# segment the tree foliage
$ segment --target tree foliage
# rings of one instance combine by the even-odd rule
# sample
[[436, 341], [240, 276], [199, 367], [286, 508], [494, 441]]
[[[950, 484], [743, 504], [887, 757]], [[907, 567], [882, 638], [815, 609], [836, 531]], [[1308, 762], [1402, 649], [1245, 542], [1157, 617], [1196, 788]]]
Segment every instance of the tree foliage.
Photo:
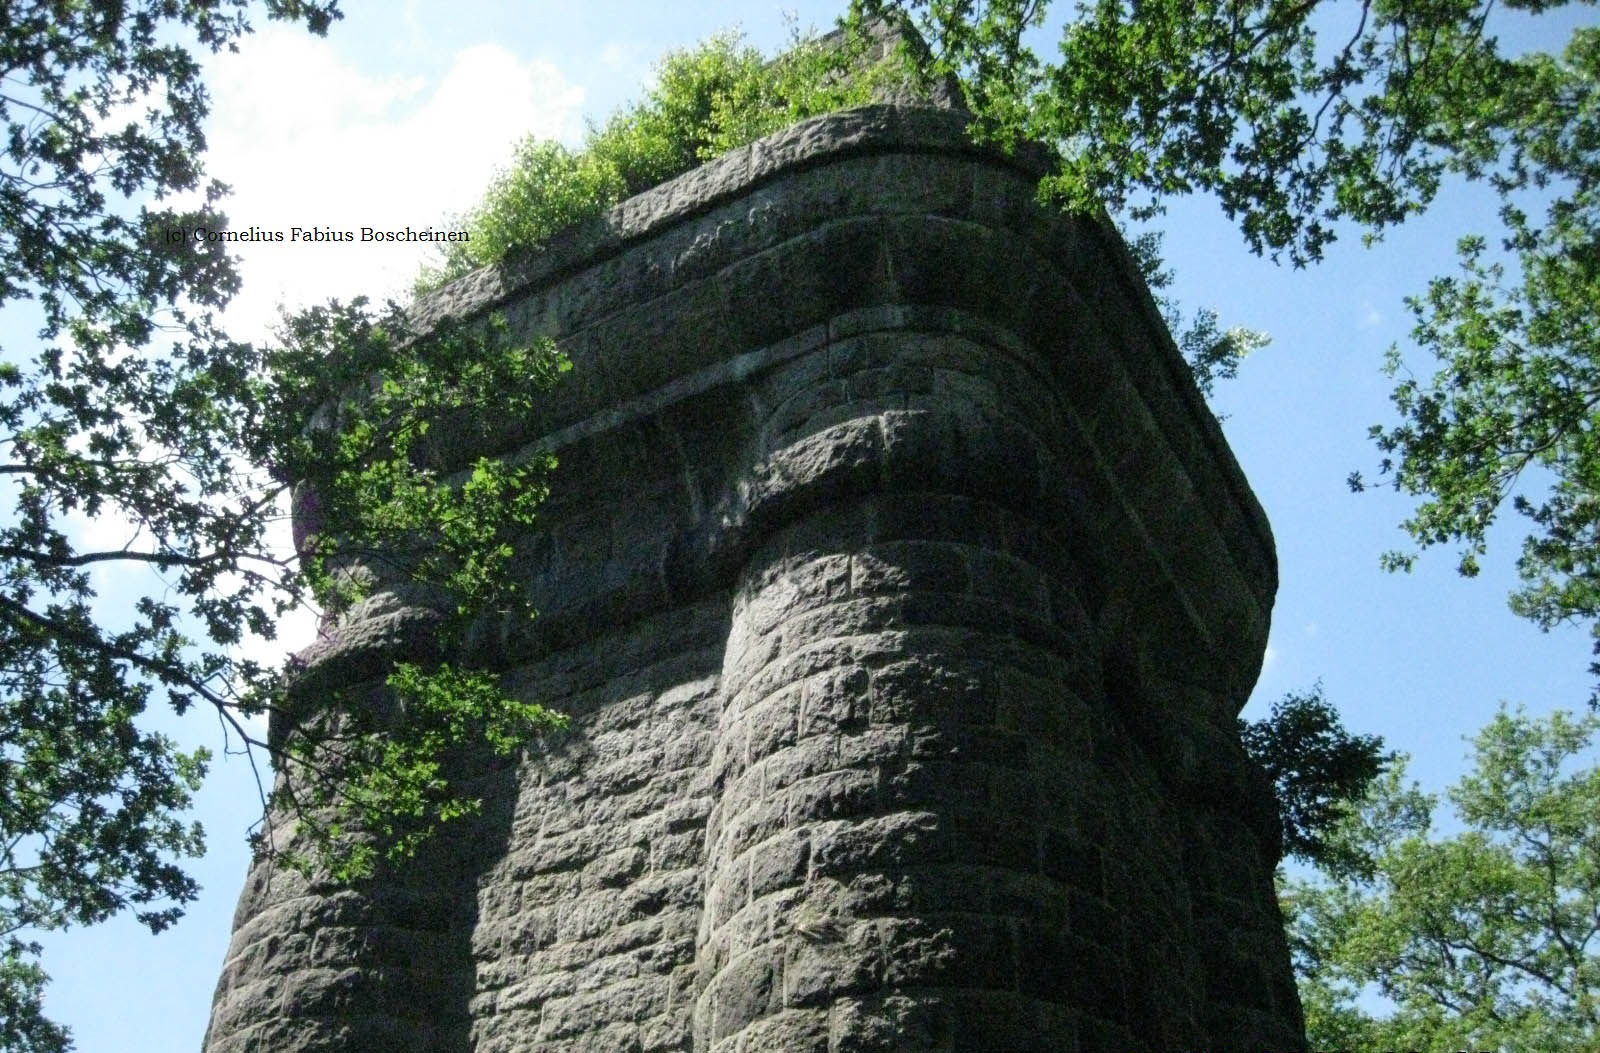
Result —
[[[1433, 833], [1434, 799], [1405, 784], [1403, 764], [1391, 770], [1359, 807], [1350, 809], [1329, 835], [1342, 852], [1372, 859], [1371, 872], [1287, 882], [1282, 894], [1313, 1048], [1358, 1050], [1591, 1049], [1600, 1039], [1600, 766], [1592, 752], [1600, 717], [1575, 718], [1560, 711], [1539, 719], [1503, 709], [1476, 738], [1473, 769], [1447, 793], [1463, 830], [1447, 837]], [[1356, 1000], [1363, 990], [1374, 990], [1394, 1004], [1392, 1014], [1374, 1018]]]
[[1272, 705], [1269, 715], [1258, 721], [1240, 721], [1241, 740], [1246, 750], [1272, 780], [1282, 816], [1284, 854], [1338, 873], [1370, 869], [1370, 860], [1351, 851], [1351, 846], [1330, 834], [1349, 806], [1361, 800], [1394, 760], [1394, 754], [1384, 752], [1382, 740], [1374, 735], [1350, 735], [1318, 683], [1306, 692], [1290, 692]]
[[[1479, 234], [1461, 239], [1459, 274], [1433, 280], [1425, 294], [1407, 301], [1417, 322], [1412, 337], [1438, 364], [1431, 377], [1414, 377], [1398, 351], [1391, 351], [1389, 373], [1398, 379], [1392, 398], [1402, 423], [1371, 429], [1395, 488], [1425, 498], [1404, 526], [1418, 546], [1459, 544], [1461, 573], [1476, 575], [1492, 524], [1507, 501], [1532, 524], [1517, 564], [1524, 585], [1511, 596], [1512, 609], [1546, 629], [1568, 622], [1588, 623], [1600, 651], [1600, 314], [1600, 29], [1577, 30], [1563, 56], [1534, 55], [1512, 65], [1495, 93], [1480, 101], [1481, 120], [1501, 129], [1508, 158], [1491, 176], [1502, 197], [1503, 247], [1514, 267]], [[1534, 220], [1513, 195], [1533, 187], [1545, 198], [1543, 223]], [[1386, 558], [1392, 568], [1410, 568], [1417, 554], [1397, 551]]]
[[[1509, 111], [1508, 91], [1551, 58], [1506, 59], [1489, 29], [1493, 5], [1476, 1], [1365, 0], [1351, 5], [1270, 0], [1135, 3], [1107, 0], [1081, 3], [1062, 29], [1055, 61], [1041, 60], [1025, 38], [1048, 14], [1049, 0], [857, 0], [857, 14], [911, 13], [931, 47], [928, 70], [959, 74], [982, 135], [1005, 144], [1028, 139], [1058, 146], [1062, 164], [1046, 183], [1045, 192], [1071, 206], [1158, 215], [1164, 198], [1196, 192], [1213, 193], [1253, 249], [1304, 264], [1318, 259], [1344, 221], [1378, 232], [1431, 204], [1446, 173], [1474, 176], [1559, 174], [1550, 156], [1507, 139], [1522, 117]], [[1523, 0], [1508, 7], [1539, 14], [1565, 4]], [[1551, 103], [1546, 84], [1531, 88], [1519, 102]], [[1587, 48], [1580, 30], [1573, 45]]]
[[[349, 702], [338, 721], [300, 720], [285, 692], [292, 670], [265, 667], [245, 656], [249, 636], [272, 639], [277, 618], [296, 603], [321, 606], [335, 632], [340, 613], [383, 580], [435, 601], [443, 657], [477, 616], [523, 612], [504, 572], [512, 538], [529, 525], [550, 463], [544, 458], [464, 460], [430, 437], [460, 432], [487, 404], [515, 412], [552, 384], [563, 363], [549, 346], [518, 347], [493, 326], [413, 334], [401, 314], [333, 304], [292, 320], [276, 349], [229, 341], [216, 317], [238, 285], [225, 245], [168, 236], [202, 226], [222, 230], [221, 186], [203, 180], [205, 94], [197, 55], [230, 47], [249, 28], [247, 0], [11, 3], [0, 7], [0, 302], [7, 324], [0, 366], [0, 720], [0, 1049], [67, 1049], [71, 1038], [39, 1011], [45, 977], [31, 933], [102, 921], [130, 908], [154, 932], [172, 923], [198, 891], [180, 862], [202, 850], [202, 830], [183, 816], [210, 758], [150, 730], [145, 714], [155, 706], [212, 709], [235, 747], [269, 750], [288, 774], [267, 797], [301, 815], [307, 836], [298, 861], [359, 874], [385, 851], [404, 854], [433, 823], [472, 808], [445, 776], [444, 754], [474, 740], [508, 750], [555, 721], [540, 708], [505, 698], [485, 671], [459, 666], [400, 666], [390, 683], [404, 722]], [[322, 526], [303, 542], [304, 561], [275, 549], [267, 531], [283, 513], [290, 479], [311, 487]], [[338, 13], [333, 2], [269, 0], [255, 10], [323, 32]], [[122, 566], [155, 574], [145, 595], [109, 606], [98, 572]], [[272, 713], [277, 731], [268, 741], [251, 720]]]
[[247, 451], [252, 463], [271, 465], [277, 493], [292, 479], [303, 497], [296, 569], [276, 582], [281, 593], [311, 595], [335, 635], [343, 618], [376, 593], [429, 607], [433, 660], [396, 662], [386, 681], [391, 694], [377, 705], [362, 696], [317, 698], [310, 713], [285, 694], [295, 669], [270, 673], [236, 661], [230, 675], [253, 693], [242, 700], [246, 711], [271, 711], [286, 732], [264, 742], [283, 771], [270, 803], [302, 818], [299, 832], [311, 849], [289, 852], [291, 864], [328, 866], [343, 880], [368, 875], [381, 857], [404, 858], [441, 823], [476, 810], [480, 803], [452, 788], [445, 763], [453, 749], [476, 742], [509, 754], [538, 731], [563, 726], [565, 719], [500, 691], [494, 671], [463, 663], [468, 633], [486, 619], [509, 621], [533, 616], [520, 582], [508, 571], [517, 543], [534, 523], [556, 460], [546, 452], [498, 449], [507, 422], [532, 418], [538, 401], [570, 366], [548, 341], [527, 345], [510, 340], [503, 317], [468, 326], [446, 321], [419, 335], [395, 303], [377, 317], [359, 301], [304, 310], [286, 320], [279, 345], [263, 352], [260, 418]]
[[1244, 358], [1270, 344], [1270, 335], [1263, 331], [1240, 326], [1222, 328], [1217, 310], [1209, 307], [1199, 308], [1189, 317], [1180, 302], [1168, 292], [1175, 279], [1175, 273], [1166, 266], [1161, 254], [1164, 235], [1160, 230], [1145, 229], [1137, 233], [1124, 229], [1126, 243], [1201, 394], [1209, 401], [1214, 395], [1217, 382], [1234, 379]]

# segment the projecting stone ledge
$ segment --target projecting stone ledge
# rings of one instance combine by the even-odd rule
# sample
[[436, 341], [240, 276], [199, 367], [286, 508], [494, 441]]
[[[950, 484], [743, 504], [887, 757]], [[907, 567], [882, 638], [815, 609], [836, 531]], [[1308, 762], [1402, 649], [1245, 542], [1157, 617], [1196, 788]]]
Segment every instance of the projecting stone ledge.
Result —
[[[515, 331], [556, 337], [576, 368], [536, 415], [491, 422], [496, 448], [451, 450], [459, 460], [542, 445], [561, 457], [554, 494], [516, 565], [543, 614], [529, 631], [485, 627], [477, 645], [519, 692], [573, 714], [574, 732], [480, 778], [489, 807], [413, 868], [360, 889], [337, 890], [252, 873], [214, 1009], [208, 1049], [513, 1051], [1198, 1050], [1301, 1049], [1300, 1016], [1270, 882], [1279, 826], [1270, 788], [1242, 751], [1233, 722], [1260, 669], [1276, 582], [1270, 530], [1115, 234], [1096, 222], [1043, 212], [1033, 201], [1038, 167], [975, 148], [952, 112], [879, 105], [806, 122], [663, 185], [504, 266], [467, 277], [419, 307], [424, 318], [504, 312]], [[368, 675], [371, 666], [344, 655], [321, 676]]]

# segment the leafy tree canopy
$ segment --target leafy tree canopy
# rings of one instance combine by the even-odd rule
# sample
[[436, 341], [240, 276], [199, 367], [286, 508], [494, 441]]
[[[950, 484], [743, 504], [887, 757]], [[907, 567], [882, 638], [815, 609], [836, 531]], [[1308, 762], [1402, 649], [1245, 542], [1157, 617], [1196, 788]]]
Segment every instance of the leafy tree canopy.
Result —
[[[1600, 1039], [1600, 766], [1593, 752], [1600, 716], [1575, 717], [1559, 711], [1537, 719], [1503, 709], [1475, 739], [1472, 771], [1447, 792], [1463, 831], [1447, 837], [1433, 833], [1435, 799], [1405, 784], [1403, 763], [1380, 780], [1359, 807], [1349, 808], [1327, 836], [1339, 855], [1372, 860], [1371, 870], [1288, 881], [1281, 892], [1307, 1016], [1309, 1044], [1313, 1049], [1454, 1051], [1459, 1049], [1540, 1050], [1592, 1049]], [[1374, 990], [1394, 1003], [1393, 1013], [1375, 1018], [1357, 1001], [1360, 992]]]
[[[130, 908], [153, 931], [171, 924], [198, 891], [180, 861], [202, 850], [203, 832], [183, 815], [208, 763], [207, 750], [185, 752], [142, 720], [153, 705], [212, 708], [237, 746], [270, 751], [287, 777], [267, 797], [303, 818], [304, 839], [262, 846], [351, 876], [371, 869], [384, 850], [403, 855], [432, 824], [473, 807], [448, 783], [441, 760], [452, 746], [476, 740], [507, 751], [556, 720], [540, 708], [504, 698], [486, 672], [458, 666], [400, 666], [390, 680], [404, 715], [348, 705], [337, 719], [298, 721], [286, 694], [287, 674], [247, 659], [239, 648], [250, 634], [271, 639], [278, 616], [303, 601], [320, 606], [331, 624], [377, 580], [399, 581], [436, 599], [441, 656], [483, 612], [523, 612], [503, 573], [512, 538], [532, 520], [549, 459], [454, 461], [429, 437], [478, 418], [484, 405], [524, 409], [564, 367], [549, 346], [518, 347], [493, 326], [415, 335], [399, 312], [336, 304], [291, 319], [276, 349], [229, 341], [216, 317], [239, 284], [223, 244], [169, 239], [165, 232], [227, 226], [215, 209], [225, 188], [203, 180], [205, 96], [197, 55], [234, 46], [254, 10], [323, 32], [338, 13], [332, 0], [149, 0], [116, 4], [22, 0], [0, 7], [0, 306], [8, 326], [0, 357], [0, 714], [0, 1048], [35, 1051], [68, 1049], [70, 1036], [39, 1011], [45, 977], [31, 932], [99, 922]], [[269, 544], [268, 526], [283, 514], [288, 480], [304, 480], [320, 521], [297, 560]], [[145, 567], [160, 579], [121, 611], [97, 606], [94, 570]], [[264, 742], [249, 720], [271, 713], [276, 733]]]
[[1375, 736], [1349, 734], [1319, 683], [1307, 692], [1290, 692], [1272, 706], [1268, 716], [1258, 721], [1239, 721], [1243, 746], [1273, 782], [1282, 816], [1284, 854], [1335, 872], [1367, 871], [1372, 864], [1365, 856], [1352, 851], [1353, 846], [1329, 835], [1349, 806], [1361, 800], [1394, 760], [1393, 753], [1384, 753], [1382, 740]]
[[[1507, 501], [1532, 524], [1517, 564], [1524, 585], [1511, 595], [1511, 609], [1546, 629], [1565, 623], [1588, 623], [1600, 655], [1600, 368], [1600, 76], [1600, 29], [1578, 32], [1563, 57], [1541, 56], [1496, 104], [1518, 151], [1510, 173], [1495, 176], [1507, 200], [1501, 211], [1508, 262], [1477, 233], [1461, 239], [1459, 273], [1431, 281], [1426, 293], [1407, 300], [1416, 322], [1412, 337], [1437, 363], [1431, 376], [1415, 377], [1398, 351], [1391, 351], [1387, 371], [1398, 380], [1392, 396], [1402, 422], [1371, 428], [1395, 487], [1425, 499], [1404, 526], [1418, 545], [1459, 544], [1461, 574], [1476, 575], [1492, 524]], [[1550, 201], [1540, 223], [1510, 198], [1509, 189], [1535, 184]], [[1385, 558], [1392, 568], [1409, 569], [1416, 553], [1395, 552]]]

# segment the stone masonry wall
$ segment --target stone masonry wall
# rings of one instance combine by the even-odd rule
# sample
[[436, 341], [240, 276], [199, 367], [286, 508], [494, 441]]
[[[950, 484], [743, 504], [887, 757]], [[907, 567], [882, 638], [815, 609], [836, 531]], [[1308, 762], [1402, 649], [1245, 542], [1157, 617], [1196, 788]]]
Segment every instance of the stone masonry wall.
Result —
[[[1119, 1051], [1302, 1049], [1301, 1020], [1271, 886], [1279, 822], [1269, 787], [1241, 749], [1233, 722], [1259, 671], [1276, 580], [1271, 534], [1119, 241], [1097, 222], [1046, 213], [1034, 205], [1035, 164], [974, 149], [957, 113], [885, 104], [812, 120], [681, 177], [507, 266], [467, 277], [423, 307], [437, 316], [503, 311], [518, 331], [556, 336], [576, 368], [535, 419], [499, 422], [504, 454], [537, 442], [561, 457], [553, 499], [517, 562], [543, 613], [531, 629], [486, 629], [479, 644], [517, 690], [573, 715], [573, 731], [481, 776], [489, 808], [402, 872], [351, 890], [307, 884], [257, 866], [242, 898], [207, 1040], [208, 1051], [853, 1053], [878, 1050]], [[369, 676], [375, 658], [413, 647], [424, 621], [395, 597], [378, 597], [314, 657], [320, 682]]]

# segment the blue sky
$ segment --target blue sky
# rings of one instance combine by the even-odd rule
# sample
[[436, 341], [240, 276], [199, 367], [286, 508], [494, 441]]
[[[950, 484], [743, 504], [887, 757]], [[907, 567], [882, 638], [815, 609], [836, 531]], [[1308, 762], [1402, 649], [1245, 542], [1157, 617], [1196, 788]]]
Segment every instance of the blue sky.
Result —
[[[1450, 187], [1429, 215], [1367, 250], [1353, 234], [1333, 246], [1320, 267], [1296, 272], [1249, 255], [1236, 232], [1209, 200], [1178, 203], [1168, 218], [1167, 252], [1185, 308], [1215, 307], [1224, 323], [1267, 330], [1274, 342], [1244, 363], [1239, 379], [1220, 385], [1215, 403], [1232, 446], [1274, 526], [1282, 574], [1268, 659], [1247, 715], [1260, 715], [1274, 698], [1319, 680], [1353, 731], [1376, 733], [1413, 757], [1412, 774], [1434, 791], [1463, 773], [1467, 736], [1487, 721], [1501, 700], [1525, 703], [1531, 711], [1580, 707], [1587, 696], [1588, 639], [1577, 629], [1544, 635], [1506, 609], [1522, 527], [1512, 516], [1497, 528], [1483, 575], [1459, 579], [1452, 552], [1433, 552], [1408, 576], [1381, 572], [1379, 554], [1406, 542], [1396, 527], [1411, 505], [1388, 491], [1350, 495], [1344, 480], [1352, 469], [1377, 474], [1367, 426], [1393, 420], [1380, 362], [1390, 344], [1406, 345], [1409, 321], [1401, 299], [1453, 267], [1455, 238], [1469, 232], [1495, 233], [1493, 198], [1472, 187]], [[435, 225], [467, 207], [528, 131], [577, 144], [585, 117], [599, 119], [641, 91], [657, 56], [733, 26], [769, 53], [787, 40], [786, 9], [804, 26], [829, 27], [844, 1], [662, 5], [600, 0], [586, 4], [346, 0], [346, 17], [323, 39], [271, 26], [208, 67], [213, 99], [209, 172], [235, 187], [229, 211], [236, 227]], [[85, 1053], [198, 1049], [247, 862], [243, 838], [258, 808], [248, 768], [237, 758], [218, 758], [199, 806], [212, 849], [194, 868], [205, 894], [175, 930], [153, 938], [127, 919], [46, 940], [50, 1014], [73, 1028]], [[402, 291], [423, 259], [412, 247], [358, 245], [251, 246], [244, 256], [245, 289], [229, 313], [235, 335], [256, 339], [270, 326], [278, 305]], [[168, 724], [186, 742], [221, 747], [216, 723], [199, 718]], [[141, 587], [139, 581], [105, 578], [101, 590], [111, 603]], [[1515, 37], [1527, 47], [1565, 36], [1546, 24]], [[301, 623], [285, 630], [291, 646], [310, 632]], [[86, 526], [116, 535], [115, 522]]]

